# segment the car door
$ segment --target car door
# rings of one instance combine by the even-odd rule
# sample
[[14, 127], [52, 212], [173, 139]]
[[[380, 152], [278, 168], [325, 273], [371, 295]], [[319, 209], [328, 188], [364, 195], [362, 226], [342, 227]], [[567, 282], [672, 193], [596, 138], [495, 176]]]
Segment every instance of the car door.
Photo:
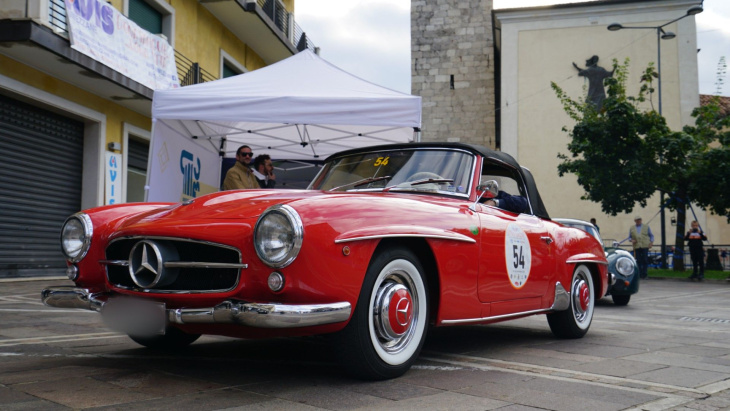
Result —
[[[489, 316], [502, 315], [541, 308], [543, 297], [548, 290], [550, 281], [554, 271], [552, 247], [553, 241], [543, 220], [527, 212], [519, 214], [503, 210], [496, 207], [479, 204], [477, 208], [481, 223], [480, 240], [481, 246], [478, 285], [478, 293], [480, 301], [491, 304]], [[524, 195], [525, 191], [515, 176], [502, 175], [500, 187], [507, 189], [511, 186], [515, 193]]]

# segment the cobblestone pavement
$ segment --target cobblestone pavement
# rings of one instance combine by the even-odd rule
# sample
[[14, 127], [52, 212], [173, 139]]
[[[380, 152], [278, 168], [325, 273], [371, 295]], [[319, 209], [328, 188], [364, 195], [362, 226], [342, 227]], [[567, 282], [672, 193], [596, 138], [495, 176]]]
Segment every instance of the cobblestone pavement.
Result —
[[180, 353], [166, 354], [143, 349], [125, 336], [108, 331], [95, 313], [46, 307], [39, 302], [39, 291], [47, 285], [69, 285], [68, 281], [47, 279], [40, 281], [0, 281], [0, 410], [40, 409], [175, 409], [184, 410], [251, 409], [274, 410], [432, 409], [487, 410], [730, 410], [730, 283], [647, 279], [627, 307], [615, 307], [609, 298], [598, 302], [589, 335], [579, 340], [557, 340], [551, 335], [544, 315], [493, 325], [433, 329], [418, 363], [401, 378], [382, 382], [364, 382], [347, 378], [331, 358], [329, 342], [323, 338], [292, 338], [268, 340], [238, 340], [220, 337], [204, 337]]

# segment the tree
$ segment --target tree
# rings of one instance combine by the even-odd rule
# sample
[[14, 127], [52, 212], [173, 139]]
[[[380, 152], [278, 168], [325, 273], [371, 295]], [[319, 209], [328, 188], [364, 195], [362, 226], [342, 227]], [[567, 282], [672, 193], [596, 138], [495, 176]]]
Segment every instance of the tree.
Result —
[[[571, 138], [568, 148], [571, 155], [557, 154], [561, 161], [557, 170], [561, 177], [569, 173], [575, 174], [585, 192], [582, 199], [599, 203], [606, 214], [630, 213], [636, 204], [645, 207], [649, 198], [659, 189], [668, 194], [667, 208], [677, 211], [677, 232], [675, 247], [674, 270], [684, 270], [682, 255], [684, 247], [684, 227], [686, 220], [686, 209], [690, 199], [703, 209], [708, 208], [718, 214], [727, 216], [730, 223], [730, 200], [726, 183], [730, 176], [730, 135], [722, 129], [730, 125], [730, 118], [722, 117], [718, 99], [706, 106], [695, 109], [692, 114], [696, 119], [696, 126], [686, 126], [679, 132], [670, 130], [665, 120], [653, 107], [653, 80], [659, 77], [651, 63], [641, 75], [641, 86], [637, 96], [627, 96], [626, 89], [629, 62], [627, 58], [621, 66], [614, 58], [614, 77], [606, 80], [607, 96], [599, 112], [591, 103], [570, 98], [556, 83], [550, 83], [566, 112], [576, 122], [572, 129], [562, 128]], [[651, 110], [641, 110], [639, 105], [648, 101], [651, 105]]]

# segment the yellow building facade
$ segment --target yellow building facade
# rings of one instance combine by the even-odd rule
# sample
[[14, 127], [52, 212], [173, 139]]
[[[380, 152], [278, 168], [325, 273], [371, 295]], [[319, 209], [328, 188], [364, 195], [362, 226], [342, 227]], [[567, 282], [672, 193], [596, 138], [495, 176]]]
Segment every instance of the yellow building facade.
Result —
[[58, 232], [67, 216], [82, 209], [112, 203], [143, 200], [151, 125], [152, 88], [71, 47], [66, 6], [98, 11], [108, 3], [125, 18], [166, 41], [174, 51], [175, 69], [181, 87], [254, 70], [277, 62], [313, 45], [293, 20], [294, 0], [261, 0], [206, 2], [194, 0], [116, 0], [96, 4], [94, 0], [7, 0], [0, 3], [0, 154], [4, 157], [0, 164], [0, 224], [5, 227], [0, 233], [0, 277], [10, 277], [63, 274], [65, 268], [58, 244]]

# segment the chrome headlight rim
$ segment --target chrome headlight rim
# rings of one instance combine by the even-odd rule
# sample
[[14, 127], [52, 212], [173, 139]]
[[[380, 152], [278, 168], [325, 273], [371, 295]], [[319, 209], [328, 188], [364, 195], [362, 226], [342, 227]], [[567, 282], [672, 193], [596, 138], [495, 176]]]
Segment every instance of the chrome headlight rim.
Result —
[[[78, 263], [86, 256], [90, 248], [93, 234], [93, 225], [89, 216], [86, 213], [81, 212], [74, 214], [67, 218], [62, 226], [60, 237], [61, 243], [61, 249], [67, 260], [73, 263]], [[82, 241], [82, 245], [79, 252], [75, 255], [70, 255], [63, 245], [65, 228], [71, 220], [76, 220], [80, 222], [84, 231], [84, 240]]]
[[616, 261], [615, 266], [618, 273], [624, 276], [629, 276], [633, 274], [636, 268], [636, 265], [633, 259], [625, 256], [620, 256]]
[[[302, 220], [296, 210], [290, 206], [285, 204], [277, 204], [266, 209], [258, 219], [254, 228], [254, 247], [259, 259], [267, 265], [273, 268], [283, 268], [291, 264], [297, 257], [302, 245], [304, 232]], [[286, 218], [291, 229], [292, 239], [291, 245], [284, 257], [278, 260], [271, 260], [264, 251], [258, 239], [258, 235], [261, 224], [265, 221], [267, 217], [274, 213], [276, 213]]]

